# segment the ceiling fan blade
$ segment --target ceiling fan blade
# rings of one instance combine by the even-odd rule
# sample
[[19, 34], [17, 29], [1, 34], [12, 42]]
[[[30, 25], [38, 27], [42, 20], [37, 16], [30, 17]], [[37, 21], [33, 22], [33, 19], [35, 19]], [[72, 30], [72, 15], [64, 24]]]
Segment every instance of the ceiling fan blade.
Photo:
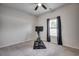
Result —
[[38, 4], [35, 8], [35, 12], [38, 8]]
[[47, 8], [43, 3], [42, 6], [44, 9], [48, 9]]

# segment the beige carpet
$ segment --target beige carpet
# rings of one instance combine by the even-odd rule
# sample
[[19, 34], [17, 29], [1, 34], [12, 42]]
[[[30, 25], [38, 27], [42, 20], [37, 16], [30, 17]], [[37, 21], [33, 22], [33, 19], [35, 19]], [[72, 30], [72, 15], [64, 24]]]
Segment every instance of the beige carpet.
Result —
[[44, 42], [46, 46], [47, 49], [38, 49], [34, 50], [33, 47], [34, 41], [28, 41], [30, 42], [26, 42], [15, 45], [3, 48], [0, 48], [0, 56], [79, 56], [79, 50], [74, 49], [70, 48], [64, 47], [57, 45], [47, 42]]

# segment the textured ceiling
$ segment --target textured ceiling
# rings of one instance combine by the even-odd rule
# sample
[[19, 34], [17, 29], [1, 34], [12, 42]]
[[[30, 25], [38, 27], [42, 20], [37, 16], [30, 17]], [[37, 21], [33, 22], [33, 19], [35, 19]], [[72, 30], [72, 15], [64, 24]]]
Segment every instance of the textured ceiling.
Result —
[[6, 6], [20, 10], [28, 13], [33, 15], [37, 15], [37, 16], [41, 14], [43, 14], [52, 10], [56, 10], [55, 9], [60, 7], [64, 5], [64, 3], [44, 3], [44, 5], [48, 8], [46, 10], [41, 7], [39, 7], [37, 11], [34, 10], [37, 5], [38, 4], [32, 3], [7, 3], [2, 5]]

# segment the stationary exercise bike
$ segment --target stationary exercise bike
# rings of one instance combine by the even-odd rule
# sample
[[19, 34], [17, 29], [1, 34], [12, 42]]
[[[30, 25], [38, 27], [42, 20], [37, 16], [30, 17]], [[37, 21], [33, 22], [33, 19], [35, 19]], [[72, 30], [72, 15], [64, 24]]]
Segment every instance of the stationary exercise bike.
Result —
[[43, 26], [37, 26], [36, 25], [35, 30], [37, 33], [38, 37], [36, 41], [34, 41], [34, 44], [33, 49], [46, 49], [46, 48], [43, 42], [40, 37], [40, 31], [43, 31]]

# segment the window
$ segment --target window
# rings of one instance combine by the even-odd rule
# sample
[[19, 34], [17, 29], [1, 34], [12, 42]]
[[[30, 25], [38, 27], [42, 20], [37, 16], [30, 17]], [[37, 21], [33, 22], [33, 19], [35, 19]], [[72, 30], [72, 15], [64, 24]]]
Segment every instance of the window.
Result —
[[57, 36], [57, 19], [51, 19], [49, 23], [50, 31], [50, 36]]

